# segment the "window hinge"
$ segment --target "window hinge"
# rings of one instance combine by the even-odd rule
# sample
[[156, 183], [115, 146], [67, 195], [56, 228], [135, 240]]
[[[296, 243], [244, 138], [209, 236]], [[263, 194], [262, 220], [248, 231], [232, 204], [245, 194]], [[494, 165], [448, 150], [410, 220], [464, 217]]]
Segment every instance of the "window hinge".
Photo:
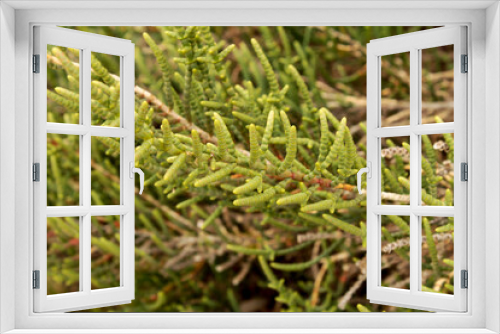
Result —
[[40, 55], [38, 54], [34, 54], [33, 57], [33, 73], [40, 73]]
[[39, 182], [40, 180], [40, 164], [38, 163], [34, 163], [33, 166], [33, 176], [32, 178], [34, 182]]
[[463, 289], [467, 289], [468, 287], [468, 271], [466, 270], [461, 270], [461, 288]]
[[462, 55], [461, 56], [461, 73], [468, 73], [468, 56], [464, 54]]
[[33, 281], [33, 286], [32, 284], [33, 289], [40, 289], [40, 271], [38, 270], [34, 270], [32, 279]]
[[468, 181], [468, 164], [466, 163], [461, 163], [461, 181]]

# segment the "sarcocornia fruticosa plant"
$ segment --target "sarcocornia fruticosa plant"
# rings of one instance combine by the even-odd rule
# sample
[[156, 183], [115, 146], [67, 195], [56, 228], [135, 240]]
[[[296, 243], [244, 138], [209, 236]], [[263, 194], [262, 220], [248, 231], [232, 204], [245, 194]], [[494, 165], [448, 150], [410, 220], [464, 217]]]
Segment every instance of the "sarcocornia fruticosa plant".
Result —
[[[367, 311], [396, 310], [371, 304], [365, 299], [366, 261], [366, 195], [357, 193], [355, 174], [366, 165], [365, 108], [366, 40], [395, 34], [399, 28], [379, 27], [338, 28], [334, 27], [89, 27], [78, 29], [131, 39], [136, 43], [136, 74], [135, 101], [136, 165], [147, 173], [144, 195], [136, 197], [136, 299], [132, 304], [114, 307], [112, 311]], [[453, 293], [453, 219], [428, 217], [422, 220], [424, 290], [439, 293]], [[453, 205], [453, 135], [422, 136], [422, 201], [427, 205]], [[73, 50], [55, 47], [47, 51], [50, 69], [48, 97], [49, 122], [72, 122], [78, 119], [78, 61]], [[78, 203], [78, 137], [50, 135], [48, 158], [49, 168], [48, 205], [74, 205]], [[78, 283], [78, 224], [68, 219], [49, 219], [49, 290], [56, 294]], [[382, 221], [383, 285], [404, 288], [409, 286], [409, 217], [383, 216]], [[104, 55], [95, 54], [92, 63], [92, 118], [95, 125], [116, 126], [119, 119], [119, 66]], [[402, 205], [409, 204], [409, 143], [407, 138], [386, 138], [382, 143], [382, 202]], [[115, 204], [119, 196], [119, 139], [94, 138], [92, 149], [92, 204]], [[118, 217], [97, 217], [93, 224], [93, 287], [114, 286], [119, 267]], [[408, 105], [401, 101], [408, 99], [408, 79], [404, 74], [405, 62], [389, 59], [381, 63], [384, 71], [383, 110], [388, 122], [408, 114]], [[439, 53], [431, 74], [425, 73], [424, 105], [434, 106], [427, 118], [432, 122], [438, 122], [451, 112], [443, 102], [452, 97], [453, 81], [446, 77], [448, 53]]]

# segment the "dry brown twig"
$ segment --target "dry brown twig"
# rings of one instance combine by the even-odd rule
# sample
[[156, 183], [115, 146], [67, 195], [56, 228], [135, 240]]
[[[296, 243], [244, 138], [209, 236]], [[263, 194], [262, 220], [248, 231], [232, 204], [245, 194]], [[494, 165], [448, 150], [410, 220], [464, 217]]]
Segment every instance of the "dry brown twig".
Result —
[[250, 256], [248, 260], [243, 264], [241, 269], [235, 277], [233, 278], [232, 283], [235, 286], [239, 285], [244, 278], [246, 277], [250, 270], [251, 266], [255, 259], [255, 256]]
[[244, 256], [243, 254], [238, 254], [234, 256], [233, 256], [227, 261], [223, 263], [216, 266], [215, 268], [217, 272], [221, 273], [230, 268], [236, 264], [240, 262], [241, 258], [242, 260]]
[[339, 310], [344, 310], [346, 305], [350, 301], [352, 297], [361, 286], [366, 279], [366, 274], [359, 274], [358, 278], [354, 284], [351, 287], [340, 299], [338, 305]]
[[319, 293], [321, 285], [322, 282], [326, 273], [329, 263], [328, 261], [324, 260], [321, 261], [322, 265], [321, 268], [316, 276], [313, 291], [311, 297], [311, 304], [312, 306], [316, 306], [318, 302], [319, 298]]
[[297, 241], [298, 243], [302, 243], [314, 240], [335, 239], [339, 238], [339, 234], [337, 232], [333, 233], [325, 233], [321, 232], [317, 233], [307, 232], [309, 233], [301, 234], [297, 235]]

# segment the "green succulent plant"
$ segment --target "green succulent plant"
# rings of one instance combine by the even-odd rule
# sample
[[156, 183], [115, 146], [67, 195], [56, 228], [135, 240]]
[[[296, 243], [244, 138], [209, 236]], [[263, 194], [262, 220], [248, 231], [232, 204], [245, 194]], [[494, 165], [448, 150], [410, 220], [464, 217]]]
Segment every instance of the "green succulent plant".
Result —
[[[119, 37], [134, 38], [137, 45], [136, 126], [136, 165], [146, 172], [145, 195], [136, 197], [136, 299], [132, 304], [110, 308], [115, 311], [242, 311], [242, 302], [252, 295], [261, 296], [256, 310], [279, 311], [356, 311], [385, 310], [367, 303], [360, 289], [365, 274], [366, 218], [365, 214], [366, 196], [357, 192], [355, 175], [365, 164], [365, 127], [357, 114], [362, 93], [353, 93], [363, 82], [363, 71], [346, 74], [345, 52], [354, 57], [363, 57], [365, 37], [355, 30], [342, 31], [332, 27], [305, 28], [287, 27], [254, 27], [231, 43], [225, 41], [222, 27], [136, 27], [113, 31]], [[423, 137], [422, 180], [422, 201], [428, 205], [453, 205], [453, 136]], [[56, 47], [49, 50], [49, 122], [74, 122], [78, 117], [78, 65], [74, 51]], [[433, 220], [423, 219], [424, 245], [425, 289], [448, 294], [453, 285], [452, 248], [435, 235], [453, 235], [453, 219]], [[111, 126], [119, 125], [119, 70], [105, 54], [92, 57], [92, 124]], [[66, 150], [76, 152], [78, 140], [56, 136], [49, 138], [50, 164], [54, 177], [48, 179], [48, 204], [55, 205], [76, 201], [78, 173], [65, 165], [79, 166], [77, 154], [61, 159], [60, 154]], [[107, 204], [119, 197], [119, 138], [97, 138], [92, 154], [93, 202]], [[408, 141], [387, 140], [383, 162], [383, 198], [393, 204], [409, 204]], [[106, 286], [106, 271], [116, 271], [118, 235], [113, 219], [105, 217], [96, 222], [94, 256], [103, 260], [95, 266], [94, 287]], [[402, 217], [389, 216], [383, 231], [383, 245], [389, 245], [391, 251], [383, 253], [384, 263], [408, 262], [407, 248], [396, 241], [409, 237], [409, 225]], [[75, 269], [63, 272], [56, 262], [70, 253], [50, 245], [48, 264], [54, 267], [52, 291], [57, 292], [76, 285]], [[61, 231], [59, 220], [49, 220], [50, 242], [75, 238], [74, 231]], [[395, 265], [384, 267], [384, 279], [389, 285], [405, 279]], [[393, 30], [382, 26], [377, 34], [391, 34]], [[394, 83], [392, 96], [405, 93]], [[82, 28], [109, 34], [106, 28]], [[401, 66], [396, 62], [383, 67]]]

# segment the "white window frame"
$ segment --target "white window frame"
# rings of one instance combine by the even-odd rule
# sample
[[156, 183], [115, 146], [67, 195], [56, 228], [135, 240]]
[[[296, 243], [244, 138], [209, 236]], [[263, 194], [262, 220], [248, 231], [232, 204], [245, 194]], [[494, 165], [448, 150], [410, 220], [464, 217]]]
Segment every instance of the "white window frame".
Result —
[[[500, 101], [500, 13], [497, 1], [429, 2], [406, 1], [397, 3], [381, 1], [361, 2], [336, 1], [327, 3], [312, 1], [280, 2], [208, 2], [203, 4], [186, 2], [142, 2], [139, 6], [141, 10], [130, 9], [138, 6], [136, 2], [80, 1], [74, 3], [42, 1], [30, 2], [7, 1], [0, 4], [1, 79], [0, 166], [0, 233], [0, 291], [1, 295], [0, 312], [1, 331], [15, 330], [11, 333], [57, 333], [76, 333], [78, 329], [88, 329], [85, 333], [104, 333], [115, 328], [116, 332], [144, 333], [146, 328], [159, 332], [200, 332], [227, 333], [256, 331], [302, 333], [311, 332], [334, 333], [338, 332], [363, 333], [416, 333], [415, 328], [424, 333], [492, 333], [500, 331], [500, 296], [499, 224], [500, 176], [498, 172], [500, 138], [498, 134]], [[28, 261], [32, 243], [31, 163], [32, 149], [32, 107], [26, 97], [32, 94], [31, 81], [32, 27], [36, 24], [79, 25], [305, 25], [433, 25], [463, 24], [469, 27], [469, 89], [468, 142], [470, 155], [469, 220], [468, 266], [469, 270], [468, 309], [467, 313], [331, 314], [136, 314], [33, 314], [31, 282], [32, 259]], [[486, 131], [492, 149], [486, 151]], [[9, 199], [12, 189], [15, 189], [15, 199]], [[486, 267], [486, 250], [491, 254]], [[60, 10], [41, 10], [36, 7], [58, 9]], [[15, 145], [8, 136], [14, 133]], [[15, 91], [11, 83], [15, 76]], [[491, 172], [486, 183], [486, 172]], [[15, 183], [11, 178], [15, 170]]]

